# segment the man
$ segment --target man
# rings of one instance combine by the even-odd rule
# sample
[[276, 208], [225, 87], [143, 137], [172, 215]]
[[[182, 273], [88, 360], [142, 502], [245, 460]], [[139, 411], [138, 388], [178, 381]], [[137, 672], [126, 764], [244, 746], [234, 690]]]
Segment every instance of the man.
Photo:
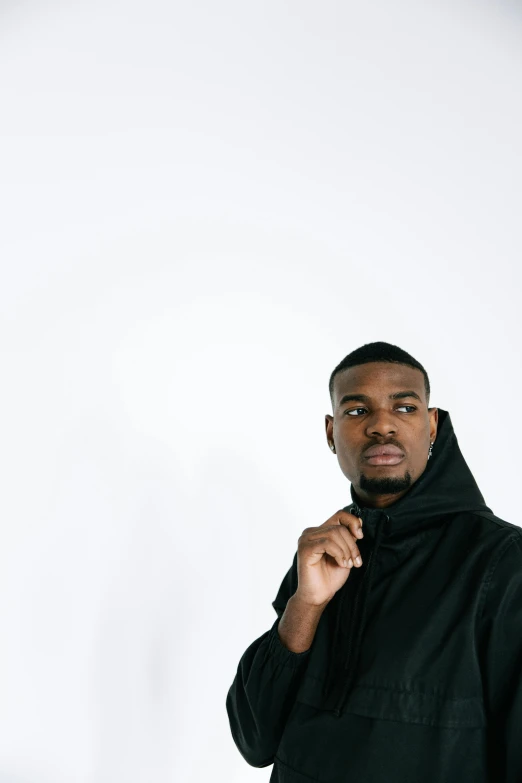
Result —
[[[247, 647], [225, 701], [233, 738], [244, 759], [255, 768], [274, 764], [270, 783], [421, 783], [522, 783], [522, 529], [495, 516], [487, 506], [460, 450], [448, 411], [429, 407], [430, 381], [424, 368], [406, 352], [386, 342], [368, 343], [347, 356], [333, 371], [330, 382], [333, 415], [326, 415], [326, 439], [350, 485], [352, 502], [321, 525], [303, 530], [293, 562], [272, 604], [278, 616], [271, 629]], [[484, 420], [478, 422], [486, 438], [492, 417], [486, 407]]]

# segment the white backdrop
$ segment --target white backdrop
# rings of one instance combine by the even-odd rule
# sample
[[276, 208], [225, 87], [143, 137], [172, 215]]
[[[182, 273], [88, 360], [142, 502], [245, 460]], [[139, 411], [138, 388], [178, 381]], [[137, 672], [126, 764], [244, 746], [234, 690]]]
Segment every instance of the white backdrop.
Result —
[[271, 605], [305, 526], [319, 524], [349, 501], [349, 487], [324, 439], [324, 415], [331, 412], [327, 388], [330, 371], [351, 350], [374, 339], [397, 343], [426, 366], [432, 385], [431, 404], [449, 410], [466, 459], [490, 507], [503, 518], [519, 525], [520, 332], [522, 15], [511, 2], [281, 2], [43, 1], [0, 3], [0, 202], [2, 425], [0, 516], [0, 783], [132, 783], [268, 781], [271, 768], [253, 769], [242, 760], [230, 735], [224, 700], [242, 653], [276, 618]]

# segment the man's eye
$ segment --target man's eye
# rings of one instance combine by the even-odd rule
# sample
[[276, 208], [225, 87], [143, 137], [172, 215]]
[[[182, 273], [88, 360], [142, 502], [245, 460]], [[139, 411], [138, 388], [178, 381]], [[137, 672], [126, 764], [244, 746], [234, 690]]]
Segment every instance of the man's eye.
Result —
[[[357, 411], [364, 411], [366, 410], [363, 406], [358, 408], [345, 411], [345, 414], [347, 414], [351, 416], [354, 414], [356, 415], [352, 417], [357, 417]], [[416, 407], [412, 405], [404, 405], [399, 407], [398, 409], [404, 408], [408, 408], [413, 410], [411, 411], [416, 411]]]

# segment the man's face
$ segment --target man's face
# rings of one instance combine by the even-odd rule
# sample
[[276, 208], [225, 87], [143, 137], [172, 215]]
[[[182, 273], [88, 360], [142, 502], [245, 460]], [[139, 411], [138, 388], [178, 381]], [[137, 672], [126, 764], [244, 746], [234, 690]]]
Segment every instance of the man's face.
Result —
[[[428, 409], [422, 371], [408, 366], [385, 362], [373, 362], [346, 369], [335, 376], [333, 395], [333, 416], [326, 415], [326, 428], [327, 440], [334, 443], [340, 467], [344, 475], [353, 485], [358, 496], [369, 506], [385, 507], [395, 502], [405, 494], [426, 468], [430, 443], [436, 439], [438, 415], [437, 408]], [[366, 452], [372, 446], [394, 445], [402, 454], [392, 459], [395, 464], [382, 464], [382, 459], [370, 459]]]

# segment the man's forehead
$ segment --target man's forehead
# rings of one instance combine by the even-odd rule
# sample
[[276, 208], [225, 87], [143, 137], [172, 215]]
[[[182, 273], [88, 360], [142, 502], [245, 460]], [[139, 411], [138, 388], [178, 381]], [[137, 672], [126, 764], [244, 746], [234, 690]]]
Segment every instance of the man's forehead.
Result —
[[407, 387], [420, 391], [424, 391], [424, 377], [421, 371], [415, 368], [394, 363], [372, 362], [348, 368], [338, 373], [334, 379], [334, 388], [336, 396], [342, 394], [363, 391], [367, 394], [372, 394], [376, 396], [380, 396], [391, 391], [399, 391]]

